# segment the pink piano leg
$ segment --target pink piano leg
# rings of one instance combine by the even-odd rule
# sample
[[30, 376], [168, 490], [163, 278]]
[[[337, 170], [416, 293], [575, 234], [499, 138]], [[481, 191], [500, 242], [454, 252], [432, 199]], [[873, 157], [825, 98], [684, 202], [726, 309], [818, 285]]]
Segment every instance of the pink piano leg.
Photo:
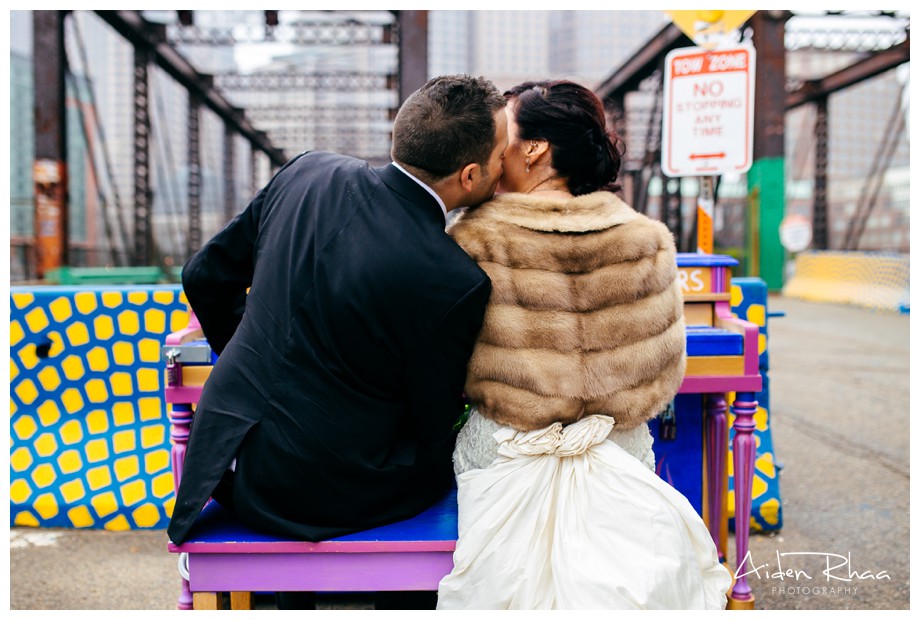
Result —
[[[170, 417], [171, 427], [170, 433], [173, 444], [171, 452], [171, 461], [176, 495], [178, 491], [193, 414], [191, 404], [172, 404]], [[178, 600], [177, 609], [184, 610], [193, 610], [193, 603], [188, 581], [182, 577], [180, 593]]]
[[754, 609], [754, 596], [744, 574], [754, 568], [743, 566], [747, 561], [749, 546], [749, 536], [753, 478], [756, 447], [754, 435], [755, 425], [753, 417], [757, 410], [757, 403], [752, 392], [738, 392], [731, 408], [736, 417], [733, 426], [735, 432], [733, 443], [735, 510], [736, 574], [741, 575], [736, 581], [729, 597], [728, 608], [733, 609]]
[[725, 472], [725, 462], [728, 444], [727, 435], [727, 406], [724, 394], [707, 394], [707, 402], [706, 406], [707, 418], [706, 438], [707, 442], [707, 469], [708, 495], [707, 502], [709, 522], [708, 527], [719, 554], [720, 561], [725, 561], [726, 551], [722, 546], [721, 534], [723, 495], [725, 491], [723, 483]]

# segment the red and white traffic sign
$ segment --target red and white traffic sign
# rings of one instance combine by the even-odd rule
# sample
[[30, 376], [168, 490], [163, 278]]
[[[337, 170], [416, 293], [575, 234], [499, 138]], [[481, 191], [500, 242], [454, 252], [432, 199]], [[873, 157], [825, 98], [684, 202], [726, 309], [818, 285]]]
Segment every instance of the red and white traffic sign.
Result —
[[779, 226], [779, 230], [780, 242], [787, 251], [794, 253], [804, 251], [810, 245], [812, 238], [812, 227], [811, 220], [800, 214], [789, 214], [784, 217]]
[[752, 161], [755, 50], [750, 45], [710, 51], [697, 47], [677, 49], [668, 54], [665, 61], [664, 104], [662, 143], [662, 172], [668, 176], [709, 176], [727, 173], [743, 173], [750, 169]]

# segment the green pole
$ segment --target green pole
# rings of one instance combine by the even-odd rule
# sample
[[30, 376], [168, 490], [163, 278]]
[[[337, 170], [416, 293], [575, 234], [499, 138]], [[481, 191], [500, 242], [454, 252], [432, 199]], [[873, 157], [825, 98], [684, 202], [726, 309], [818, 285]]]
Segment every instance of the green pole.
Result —
[[785, 251], [779, 240], [779, 227], [784, 215], [785, 208], [784, 161], [783, 157], [768, 157], [754, 161], [747, 175], [749, 204], [749, 216], [747, 220], [748, 256], [746, 271], [747, 275], [759, 277], [766, 281], [769, 292], [782, 290], [784, 273]]
[[749, 198], [757, 200], [757, 207], [748, 216], [748, 249], [747, 274], [762, 278], [771, 292], [781, 291], [783, 284], [785, 252], [779, 240], [779, 225], [784, 216], [785, 206], [784, 165], [785, 143], [785, 80], [786, 76], [784, 35], [786, 22], [792, 14], [788, 11], [758, 10], [750, 21], [753, 34], [752, 40], [756, 50], [753, 161], [747, 174]]

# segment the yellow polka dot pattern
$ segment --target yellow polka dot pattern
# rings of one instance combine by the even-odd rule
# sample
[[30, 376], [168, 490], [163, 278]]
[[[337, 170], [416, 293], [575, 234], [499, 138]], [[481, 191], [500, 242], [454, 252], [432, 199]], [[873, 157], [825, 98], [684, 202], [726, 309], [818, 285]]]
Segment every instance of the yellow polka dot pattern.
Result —
[[186, 327], [188, 316], [185, 296], [178, 285], [160, 286], [96, 287], [11, 287], [10, 346], [10, 524], [19, 526], [118, 529], [166, 528], [174, 500], [170, 455], [169, 422], [163, 397], [161, 347], [168, 333]]
[[[758, 278], [733, 278], [731, 290], [732, 311], [735, 316], [749, 321], [759, 326], [758, 348], [760, 373], [763, 379], [763, 390], [755, 395], [759, 405], [754, 417], [755, 426], [754, 435], [756, 450], [752, 492], [751, 531], [766, 531], [782, 529], [782, 515], [779, 485], [779, 475], [769, 423], [770, 400], [769, 395], [769, 360], [767, 346], [767, 290], [765, 282]], [[734, 489], [732, 451], [729, 449], [729, 486], [728, 509], [729, 517], [734, 519]], [[730, 440], [734, 435], [731, 425], [735, 417], [729, 412], [728, 418]], [[735, 397], [731, 394], [729, 402]]]

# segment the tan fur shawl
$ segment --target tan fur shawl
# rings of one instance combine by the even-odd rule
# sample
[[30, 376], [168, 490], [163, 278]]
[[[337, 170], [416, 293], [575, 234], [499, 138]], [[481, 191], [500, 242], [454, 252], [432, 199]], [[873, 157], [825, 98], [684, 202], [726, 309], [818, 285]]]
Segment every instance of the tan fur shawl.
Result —
[[534, 430], [558, 421], [568, 425], [592, 413], [612, 416], [619, 428], [629, 429], [655, 416], [673, 398], [683, 378], [686, 361], [682, 295], [677, 278], [674, 240], [665, 225], [639, 214], [610, 192], [598, 192], [565, 200], [536, 194], [505, 194], [462, 214], [450, 225], [449, 234], [479, 263], [492, 279], [492, 291], [483, 326], [469, 364], [465, 391], [486, 417], [521, 430]]

